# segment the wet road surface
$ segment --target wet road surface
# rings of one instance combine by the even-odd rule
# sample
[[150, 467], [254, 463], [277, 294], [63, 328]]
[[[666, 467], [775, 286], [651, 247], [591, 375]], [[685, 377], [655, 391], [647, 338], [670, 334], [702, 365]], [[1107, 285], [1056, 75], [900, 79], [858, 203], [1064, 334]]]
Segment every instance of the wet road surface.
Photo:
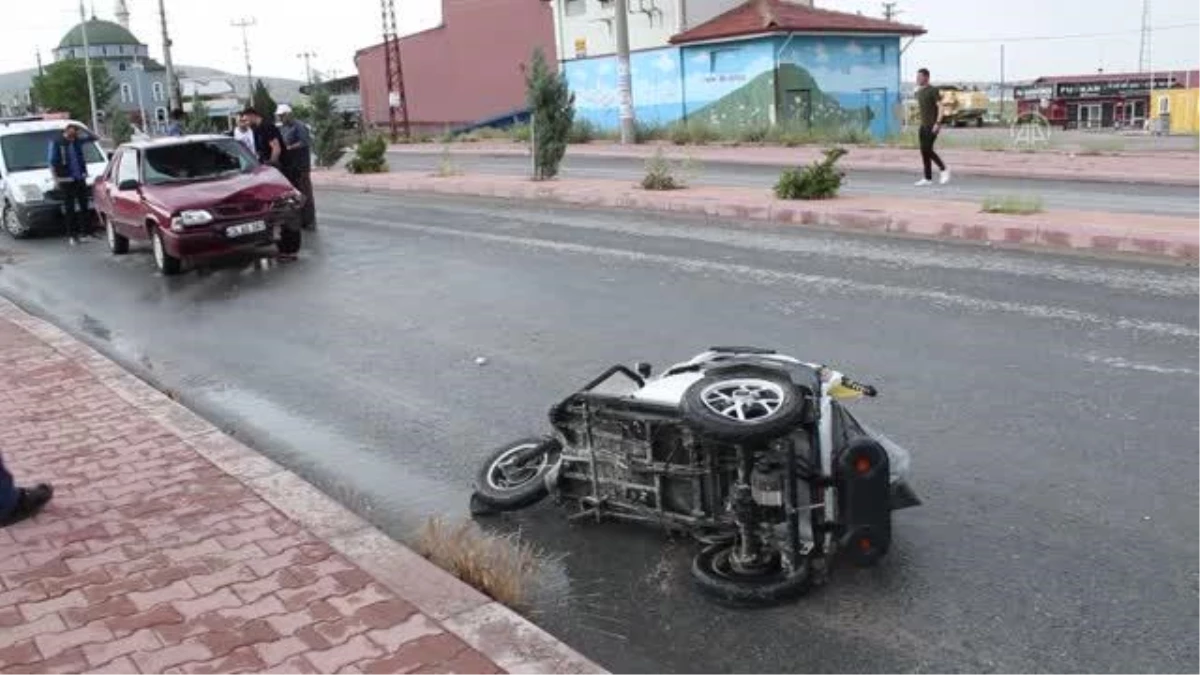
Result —
[[717, 343], [759, 344], [835, 365], [881, 389], [880, 398], [856, 405], [856, 413], [914, 452], [915, 487], [926, 505], [897, 514], [892, 555], [876, 570], [837, 569], [830, 585], [794, 604], [763, 611], [731, 611], [708, 603], [689, 586], [690, 544], [621, 525], [567, 525], [550, 503], [493, 523], [502, 530], [518, 530], [552, 554], [532, 618], [609, 669], [636, 672], [1027, 671], [1184, 671], [1197, 670], [1197, 274], [1194, 270], [805, 231], [495, 202], [326, 192], [318, 194], [322, 228], [297, 263], [281, 266], [245, 262], [168, 279], [156, 276], [146, 251], [113, 258], [99, 241], [73, 249], [57, 238], [0, 244], [0, 291], [175, 392], [186, 403], [339, 499], [397, 538], [408, 539], [428, 514], [465, 515], [470, 484], [482, 453], [515, 437], [541, 432], [548, 405], [612, 363], [646, 359], [661, 367]]
[[[970, 202], [981, 205], [986, 197], [1028, 196], [1041, 198], [1044, 208], [1183, 216], [1200, 216], [1200, 204], [1195, 187], [1079, 181], [1055, 181], [970, 175], [967, 171], [954, 172], [950, 185], [915, 188], [912, 183], [920, 176], [919, 159], [915, 151], [912, 171], [882, 171], [848, 170], [843, 194], [938, 199]], [[676, 170], [676, 175], [693, 185], [772, 188], [784, 167], [704, 162], [689, 170]], [[640, 159], [572, 156], [569, 152], [563, 164], [562, 177], [619, 180], [638, 183], [645, 174], [645, 161]], [[452, 162], [461, 170], [474, 174], [529, 175], [530, 165], [529, 157], [496, 155], [455, 155]], [[441, 148], [431, 145], [428, 153], [392, 153], [387, 156], [389, 164], [394, 171], [437, 171], [443, 161]], [[682, 150], [668, 152], [677, 165], [686, 153]]]

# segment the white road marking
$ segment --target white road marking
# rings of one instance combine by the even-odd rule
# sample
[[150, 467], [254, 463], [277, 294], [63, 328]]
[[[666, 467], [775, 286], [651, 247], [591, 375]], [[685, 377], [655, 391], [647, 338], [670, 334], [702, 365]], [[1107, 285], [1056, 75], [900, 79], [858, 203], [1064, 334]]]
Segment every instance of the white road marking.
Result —
[[1086, 354], [1082, 358], [1089, 363], [1105, 365], [1117, 369], [1140, 371], [1158, 374], [1175, 375], [1188, 375], [1195, 376], [1200, 375], [1200, 371], [1189, 368], [1160, 366], [1152, 364], [1134, 362], [1121, 357], [1106, 357], [1094, 354]]

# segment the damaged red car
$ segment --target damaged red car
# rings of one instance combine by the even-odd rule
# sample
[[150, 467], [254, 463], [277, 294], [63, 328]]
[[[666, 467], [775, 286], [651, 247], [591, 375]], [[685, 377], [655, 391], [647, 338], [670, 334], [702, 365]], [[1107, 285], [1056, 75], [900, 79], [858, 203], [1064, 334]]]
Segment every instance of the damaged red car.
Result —
[[165, 275], [179, 274], [186, 264], [275, 246], [282, 255], [295, 256], [301, 245], [301, 210], [304, 198], [277, 169], [262, 164], [240, 143], [227, 136], [206, 135], [167, 138], [121, 145], [93, 189], [94, 203], [113, 255], [127, 254], [131, 241], [149, 241], [157, 268]]

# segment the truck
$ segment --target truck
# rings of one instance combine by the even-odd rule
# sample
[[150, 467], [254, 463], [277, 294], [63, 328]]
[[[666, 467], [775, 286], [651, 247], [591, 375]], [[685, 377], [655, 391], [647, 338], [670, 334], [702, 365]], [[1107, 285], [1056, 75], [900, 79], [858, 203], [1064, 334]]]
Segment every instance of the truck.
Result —
[[[962, 127], [972, 123], [978, 127], [983, 126], [985, 118], [989, 110], [989, 97], [985, 92], [952, 85], [938, 85], [944, 124]], [[919, 122], [919, 111], [915, 99], [910, 99], [908, 107], [908, 118], [911, 125]]]

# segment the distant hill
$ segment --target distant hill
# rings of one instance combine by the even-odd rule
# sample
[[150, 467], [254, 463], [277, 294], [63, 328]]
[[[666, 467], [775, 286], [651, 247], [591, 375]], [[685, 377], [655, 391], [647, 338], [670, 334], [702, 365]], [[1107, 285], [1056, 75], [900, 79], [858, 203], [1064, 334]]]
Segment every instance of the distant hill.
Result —
[[[230, 73], [216, 69], [198, 66], [179, 65], [175, 67], [180, 78], [217, 79], [228, 79], [234, 86], [238, 96], [243, 97], [247, 96], [245, 75]], [[25, 92], [31, 85], [38, 69], [32, 68], [8, 73], [0, 73], [0, 102], [7, 102], [15, 96], [23, 97]], [[299, 91], [304, 82], [292, 79], [254, 76], [262, 80], [278, 103], [293, 103], [306, 99]]]

